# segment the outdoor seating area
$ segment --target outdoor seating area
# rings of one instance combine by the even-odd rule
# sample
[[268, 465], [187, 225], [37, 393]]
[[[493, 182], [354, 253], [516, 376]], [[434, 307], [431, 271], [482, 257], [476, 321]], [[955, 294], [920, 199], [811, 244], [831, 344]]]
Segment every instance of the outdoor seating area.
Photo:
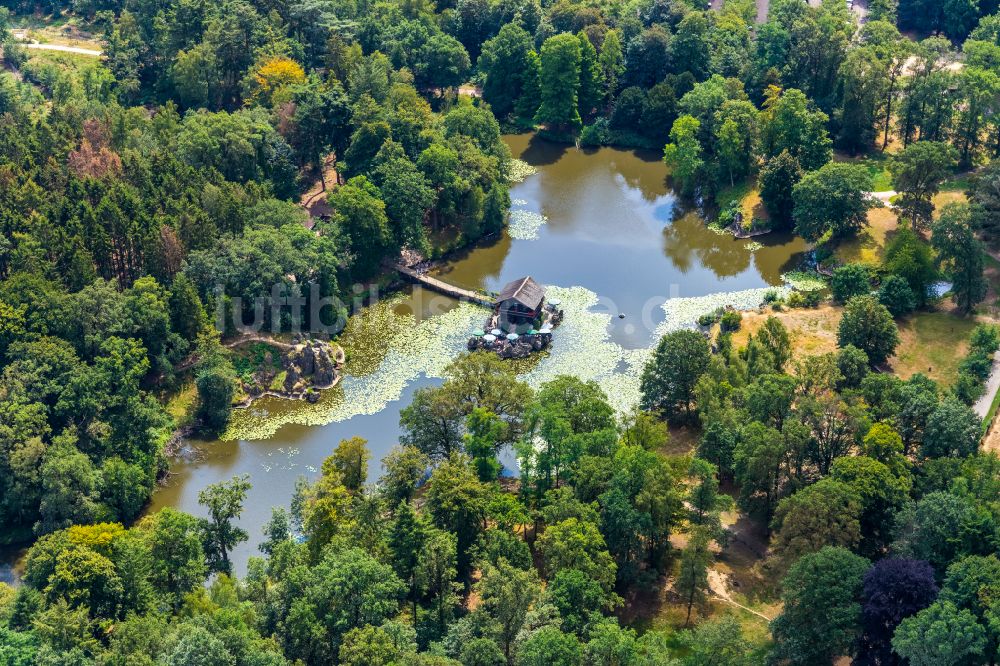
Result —
[[551, 345], [553, 329], [561, 323], [563, 315], [558, 298], [545, 302], [545, 289], [530, 277], [524, 277], [507, 284], [498, 296], [491, 314], [484, 327], [474, 331], [468, 342], [469, 351], [482, 350], [494, 351], [504, 359], [525, 358], [535, 352], [543, 351]]

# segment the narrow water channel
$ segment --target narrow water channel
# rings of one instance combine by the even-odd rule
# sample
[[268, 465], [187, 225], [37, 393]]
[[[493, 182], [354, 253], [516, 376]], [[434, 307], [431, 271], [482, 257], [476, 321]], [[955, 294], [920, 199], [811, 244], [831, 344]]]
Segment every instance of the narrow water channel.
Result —
[[[696, 211], [685, 210], [669, 188], [666, 168], [656, 154], [613, 149], [585, 150], [544, 142], [525, 134], [504, 137], [514, 154], [538, 171], [512, 188], [512, 232], [460, 255], [439, 270], [442, 277], [462, 287], [498, 290], [508, 281], [529, 274], [562, 300], [568, 317], [557, 331], [550, 354], [523, 368], [523, 378], [534, 386], [563, 372], [598, 381], [618, 408], [628, 409], [638, 397], [638, 373], [658, 335], [724, 303], [756, 305], [765, 289], [781, 285], [781, 274], [798, 266], [806, 247], [802, 240], [789, 236], [765, 237], [756, 251], [745, 241], [710, 231]], [[233, 554], [238, 573], [244, 572], [247, 558], [255, 553], [272, 506], [288, 505], [298, 476], [315, 477], [324, 459], [342, 438], [366, 437], [372, 454], [371, 481], [381, 473], [380, 459], [398, 442], [398, 415], [418, 387], [440, 383], [443, 370], [486, 315], [482, 309], [415, 289], [381, 300], [352, 318], [340, 340], [348, 355], [346, 375], [338, 387], [325, 393], [317, 404], [266, 399], [236, 413], [231, 428], [221, 441], [191, 443], [183, 459], [175, 462], [170, 482], [155, 493], [151, 511], [168, 505], [200, 515], [197, 493], [209, 484], [247, 473], [253, 484], [241, 522], [251, 538]]]

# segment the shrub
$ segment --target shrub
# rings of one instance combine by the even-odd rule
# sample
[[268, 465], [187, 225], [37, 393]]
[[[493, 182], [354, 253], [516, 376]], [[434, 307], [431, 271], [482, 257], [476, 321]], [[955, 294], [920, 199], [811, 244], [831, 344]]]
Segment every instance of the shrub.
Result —
[[843, 377], [843, 385], [847, 387], [854, 388], [858, 387], [869, 372], [869, 360], [867, 354], [862, 350], [850, 344], [840, 349], [837, 355], [837, 365]]
[[995, 354], [1000, 346], [1000, 326], [985, 324], [980, 324], [974, 329], [970, 338], [970, 350], [981, 352], [989, 356]]
[[200, 421], [205, 432], [213, 434], [222, 432], [228, 423], [232, 408], [231, 404], [236, 390], [236, 382], [231, 372], [223, 366], [216, 366], [204, 370], [197, 376], [196, 385], [198, 396], [198, 402], [196, 416]]
[[992, 357], [980, 351], [974, 350], [958, 365], [960, 372], [965, 373], [977, 378], [981, 381], [985, 381], [990, 375], [992, 368]]
[[599, 146], [606, 145], [609, 141], [609, 127], [607, 118], [599, 118], [592, 124], [584, 127], [580, 135], [580, 144], [584, 146]]
[[883, 363], [889, 357], [893, 355], [899, 342], [898, 330], [888, 310], [871, 295], [861, 295], [850, 299], [845, 308], [838, 330], [838, 344], [842, 347], [853, 345], [866, 353], [871, 364], [876, 365]]
[[738, 200], [734, 200], [720, 211], [718, 219], [718, 226], [725, 229], [728, 228], [739, 220], [742, 213], [742, 203]]
[[992, 371], [993, 363], [993, 357], [1000, 345], [1000, 329], [994, 325], [980, 324], [974, 329], [970, 339], [970, 349], [968, 354], [959, 365], [959, 375], [951, 390], [952, 394], [960, 401], [967, 405], [973, 405], [985, 392], [984, 382], [989, 378]]
[[833, 274], [831, 281], [831, 288], [834, 300], [841, 304], [845, 303], [853, 297], [868, 294], [871, 290], [869, 269], [861, 264], [854, 263], [845, 265], [836, 269]]
[[816, 308], [821, 302], [823, 297], [820, 291], [793, 291], [788, 297], [785, 302], [789, 307], [798, 308]]
[[722, 315], [720, 319], [720, 325], [722, 330], [726, 332], [731, 332], [739, 330], [741, 323], [742, 315], [739, 311], [733, 310], [727, 310]]
[[952, 392], [956, 398], [966, 405], [973, 405], [976, 401], [980, 399], [985, 392], [985, 386], [981, 379], [966, 372], [960, 372], [956, 381], [952, 388]]
[[710, 327], [721, 319], [721, 309], [716, 310], [699, 316], [698, 321], [699, 326], [704, 327]]
[[878, 292], [879, 301], [887, 308], [894, 317], [901, 317], [913, 311], [916, 306], [916, 297], [906, 280], [896, 275], [890, 275], [883, 282]]

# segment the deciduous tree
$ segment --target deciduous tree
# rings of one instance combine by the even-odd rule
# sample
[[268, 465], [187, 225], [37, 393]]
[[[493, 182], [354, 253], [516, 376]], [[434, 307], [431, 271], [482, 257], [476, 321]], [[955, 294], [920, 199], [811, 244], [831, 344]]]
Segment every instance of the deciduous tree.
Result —
[[902, 621], [929, 606], [937, 596], [938, 590], [933, 569], [928, 563], [918, 560], [898, 558], [888, 558], [876, 562], [864, 576], [862, 596], [862, 632], [855, 662], [862, 666], [872, 666], [895, 663], [891, 642], [894, 632]]
[[793, 189], [795, 229], [797, 233], [810, 240], [818, 240], [825, 237], [840, 238], [859, 232], [867, 223], [867, 214], [869, 210], [878, 206], [878, 202], [869, 196], [872, 186], [872, 179], [865, 167], [847, 163], [829, 163], [813, 172], [807, 173]]
[[903, 619], [897, 628], [892, 640], [893, 650], [914, 666], [953, 666], [966, 660], [981, 657], [985, 647], [985, 633], [969, 611], [957, 609], [951, 602], [939, 601], [911, 617]]
[[708, 568], [712, 560], [712, 554], [709, 546], [711, 538], [707, 530], [697, 529], [691, 537], [681, 554], [680, 567], [675, 586], [686, 606], [686, 614], [685, 627], [690, 624], [691, 611], [696, 602], [703, 600], [708, 586]]
[[680, 330], [664, 336], [660, 341], [652, 357], [643, 372], [641, 386], [643, 407], [647, 409], [661, 409], [671, 416], [677, 415], [682, 411], [685, 418], [691, 420], [695, 384], [708, 367], [709, 355], [708, 343], [699, 332], [687, 330]]
[[976, 305], [983, 300], [987, 292], [987, 285], [984, 273], [984, 248], [971, 227], [971, 215], [968, 205], [950, 204], [942, 209], [940, 217], [932, 226], [932, 244], [938, 254], [937, 259], [939, 265], [952, 281], [952, 298], [962, 313], [967, 314], [973, 311]]
[[540, 54], [541, 66], [539, 79], [541, 96], [535, 119], [537, 123], [546, 124], [556, 131], [576, 131], [582, 124], [578, 108], [581, 64], [580, 43], [576, 36], [567, 32], [548, 38], [542, 46]]
[[508, 23], [502, 27], [496, 37], [484, 42], [478, 64], [479, 71], [484, 72], [483, 96], [497, 117], [502, 119], [514, 112], [517, 102], [526, 92], [525, 77], [531, 74], [530, 55], [532, 51], [531, 37], [523, 28], [515, 23]]
[[703, 148], [698, 138], [701, 125], [699, 120], [689, 115], [683, 115], [675, 121], [670, 132], [670, 142], [664, 147], [664, 161], [669, 168], [672, 176], [683, 192], [689, 195], [694, 194], [699, 177], [705, 164], [703, 157]]
[[957, 151], [951, 146], [942, 142], [920, 141], [911, 144], [899, 155], [890, 161], [889, 170], [892, 176], [893, 189], [901, 193], [897, 206], [905, 216], [911, 220], [915, 228], [920, 229], [929, 226], [934, 208], [932, 200], [939, 190], [941, 182], [949, 175], [951, 170], [957, 163]]
[[773, 523], [775, 531], [773, 546], [776, 555], [789, 563], [804, 555], [816, 552], [826, 546], [833, 546], [854, 549], [860, 541], [860, 523], [861, 505], [859, 496], [852, 487], [833, 479], [824, 479], [803, 489], [784, 499], [778, 504]]
[[198, 493], [198, 503], [205, 507], [209, 516], [203, 527], [209, 564], [212, 570], [227, 573], [231, 570], [230, 553], [235, 546], [248, 538], [247, 532], [232, 522], [238, 520], [242, 512], [247, 493], [250, 489], [249, 477], [244, 475], [239, 477], [234, 477], [230, 481], [213, 484]]
[[838, 330], [838, 342], [840, 346], [852, 345], [865, 352], [873, 366], [882, 364], [894, 353], [899, 341], [898, 329], [889, 311], [874, 296], [864, 295], [851, 298], [845, 307]]
[[819, 551], [805, 556], [792, 566], [784, 580], [782, 598], [785, 604], [782, 612], [771, 624], [776, 643], [775, 650], [777, 656], [787, 659], [794, 664], [810, 664], [831, 663], [834, 657], [847, 651], [855, 639], [861, 618], [861, 603], [862, 579], [869, 566], [868, 561], [843, 548], [826, 547]]

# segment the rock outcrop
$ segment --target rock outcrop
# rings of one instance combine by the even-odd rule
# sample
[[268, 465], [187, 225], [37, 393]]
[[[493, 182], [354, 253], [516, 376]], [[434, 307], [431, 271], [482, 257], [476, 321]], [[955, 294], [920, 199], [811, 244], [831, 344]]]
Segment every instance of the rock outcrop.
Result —
[[293, 399], [304, 399], [314, 403], [320, 397], [319, 391], [335, 386], [340, 378], [340, 371], [345, 361], [344, 351], [335, 343], [312, 339], [303, 339], [296, 335], [291, 344], [269, 339], [265, 340], [258, 339], [253, 341], [267, 345], [271, 349], [258, 358], [258, 367], [252, 372], [252, 380], [243, 382], [243, 398], [237, 406], [247, 407], [257, 398], [267, 395]]
[[310, 388], [322, 389], [332, 386], [337, 380], [339, 367], [343, 360], [343, 353], [339, 346], [317, 340], [309, 340], [296, 344], [284, 354], [282, 361], [285, 373], [284, 390], [289, 393], [298, 393]]

